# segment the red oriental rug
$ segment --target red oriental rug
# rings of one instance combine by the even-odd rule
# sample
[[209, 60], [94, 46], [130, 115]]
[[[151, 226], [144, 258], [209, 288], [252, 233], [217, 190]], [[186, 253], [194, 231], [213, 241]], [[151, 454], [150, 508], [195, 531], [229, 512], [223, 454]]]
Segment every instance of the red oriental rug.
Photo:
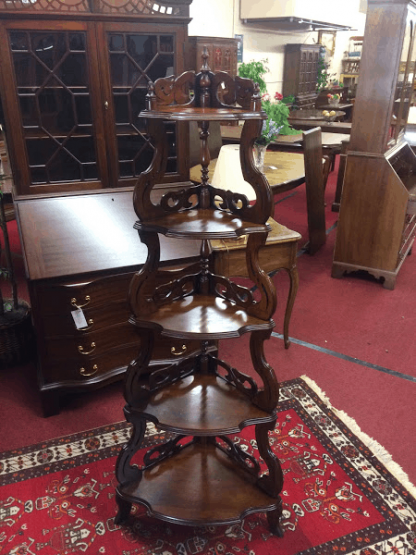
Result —
[[[124, 422], [2, 454], [0, 460], [0, 554], [5, 555], [63, 555], [80, 553], [118, 555], [221, 555], [235, 554], [260, 555], [313, 555], [343, 554], [366, 555], [411, 555], [416, 553], [416, 510], [415, 489], [394, 463], [380, 461], [388, 455], [374, 442], [359, 430], [345, 414], [334, 409], [312, 381], [305, 377], [283, 383], [278, 424], [271, 436], [271, 443], [281, 462], [285, 477], [283, 496], [285, 537], [279, 538], [270, 534], [264, 514], [248, 516], [241, 525], [192, 528], [169, 524], [147, 516], [142, 507], [136, 507], [136, 513], [125, 527], [113, 524], [116, 512], [114, 467], [118, 452], [129, 436], [129, 426]], [[252, 427], [234, 439], [247, 451], [256, 455], [256, 443], [250, 435]], [[149, 427], [146, 442], [147, 447], [160, 443], [164, 435]]]

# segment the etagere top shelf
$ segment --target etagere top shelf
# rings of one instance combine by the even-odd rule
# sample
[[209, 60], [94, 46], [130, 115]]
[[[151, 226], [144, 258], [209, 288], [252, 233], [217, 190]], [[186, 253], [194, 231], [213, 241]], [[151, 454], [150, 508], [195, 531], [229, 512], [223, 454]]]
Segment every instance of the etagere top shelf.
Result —
[[[201, 72], [187, 71], [177, 77], [161, 78], [149, 83], [145, 109], [138, 116], [146, 121], [148, 136], [152, 138], [155, 150], [152, 162], [148, 169], [139, 176], [134, 195], [134, 205], [138, 220], [135, 228], [140, 232], [160, 233], [169, 237], [180, 238], [215, 239], [237, 238], [243, 235], [268, 231], [265, 226], [273, 208], [273, 196], [269, 185], [263, 174], [255, 167], [252, 149], [255, 141], [261, 133], [263, 121], [268, 116], [262, 109], [258, 85], [247, 79], [231, 76], [225, 72], [212, 72], [207, 64], [208, 53], [204, 52]], [[186, 190], [169, 191], [160, 200], [159, 204], [152, 203], [152, 189], [163, 180], [166, 164], [166, 151], [164, 123], [168, 121], [177, 122], [198, 122], [200, 145], [201, 180]], [[246, 195], [233, 190], [233, 183], [228, 183], [220, 188], [213, 187], [209, 182], [210, 153], [208, 143], [210, 121], [232, 121], [245, 120], [241, 135], [240, 164], [244, 179], [253, 187], [255, 202], [251, 204]]]
[[215, 240], [219, 239], [236, 238], [253, 233], [270, 231], [270, 226], [267, 224], [257, 224], [252, 222], [244, 221], [235, 214], [225, 211], [213, 209], [193, 209], [167, 215], [156, 220], [140, 221], [136, 222], [135, 229], [140, 230], [159, 233], [167, 237], [173, 238], [194, 239], [210, 239]]

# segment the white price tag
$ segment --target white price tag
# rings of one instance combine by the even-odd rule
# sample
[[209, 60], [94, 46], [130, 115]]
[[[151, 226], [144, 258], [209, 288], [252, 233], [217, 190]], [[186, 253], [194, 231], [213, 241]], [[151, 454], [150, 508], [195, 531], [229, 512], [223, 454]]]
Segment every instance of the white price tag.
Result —
[[78, 330], [84, 328], [88, 327], [88, 325], [84, 314], [81, 308], [78, 308], [78, 309], [71, 311], [71, 313], [75, 323], [75, 325]]

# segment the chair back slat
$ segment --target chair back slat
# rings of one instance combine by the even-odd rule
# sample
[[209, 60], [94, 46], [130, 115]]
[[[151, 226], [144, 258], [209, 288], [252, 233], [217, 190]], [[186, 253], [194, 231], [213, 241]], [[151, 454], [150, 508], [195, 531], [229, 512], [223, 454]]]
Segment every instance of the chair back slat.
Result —
[[322, 143], [321, 127], [317, 127], [303, 132], [303, 143], [305, 172], [306, 190], [307, 196], [309, 239], [309, 246], [308, 250], [309, 254], [314, 254], [326, 241], [325, 211], [324, 188], [324, 181]]

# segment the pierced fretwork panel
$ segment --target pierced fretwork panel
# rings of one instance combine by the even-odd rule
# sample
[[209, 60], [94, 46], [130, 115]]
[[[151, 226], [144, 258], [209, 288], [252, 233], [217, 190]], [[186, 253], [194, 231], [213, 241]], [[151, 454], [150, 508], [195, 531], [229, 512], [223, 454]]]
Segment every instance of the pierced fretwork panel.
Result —
[[74, 181], [84, 182], [98, 179], [97, 157], [93, 135], [89, 80], [88, 75], [86, 33], [59, 31], [60, 32], [12, 31], [9, 35], [22, 118], [24, 136], [26, 145], [32, 184], [45, 184]]
[[[108, 45], [110, 61], [111, 80], [118, 151], [119, 171], [119, 178], [127, 178], [138, 177], [140, 173], [147, 169], [153, 157], [154, 148], [146, 132], [145, 121], [137, 116], [145, 107], [145, 100], [148, 82], [153, 81], [160, 77], [166, 77], [172, 75], [174, 71], [174, 35], [127, 33], [113, 32], [108, 34]], [[175, 172], [177, 168], [176, 159], [175, 134], [175, 124], [166, 124], [166, 132], [168, 136], [169, 150], [167, 173]]]

